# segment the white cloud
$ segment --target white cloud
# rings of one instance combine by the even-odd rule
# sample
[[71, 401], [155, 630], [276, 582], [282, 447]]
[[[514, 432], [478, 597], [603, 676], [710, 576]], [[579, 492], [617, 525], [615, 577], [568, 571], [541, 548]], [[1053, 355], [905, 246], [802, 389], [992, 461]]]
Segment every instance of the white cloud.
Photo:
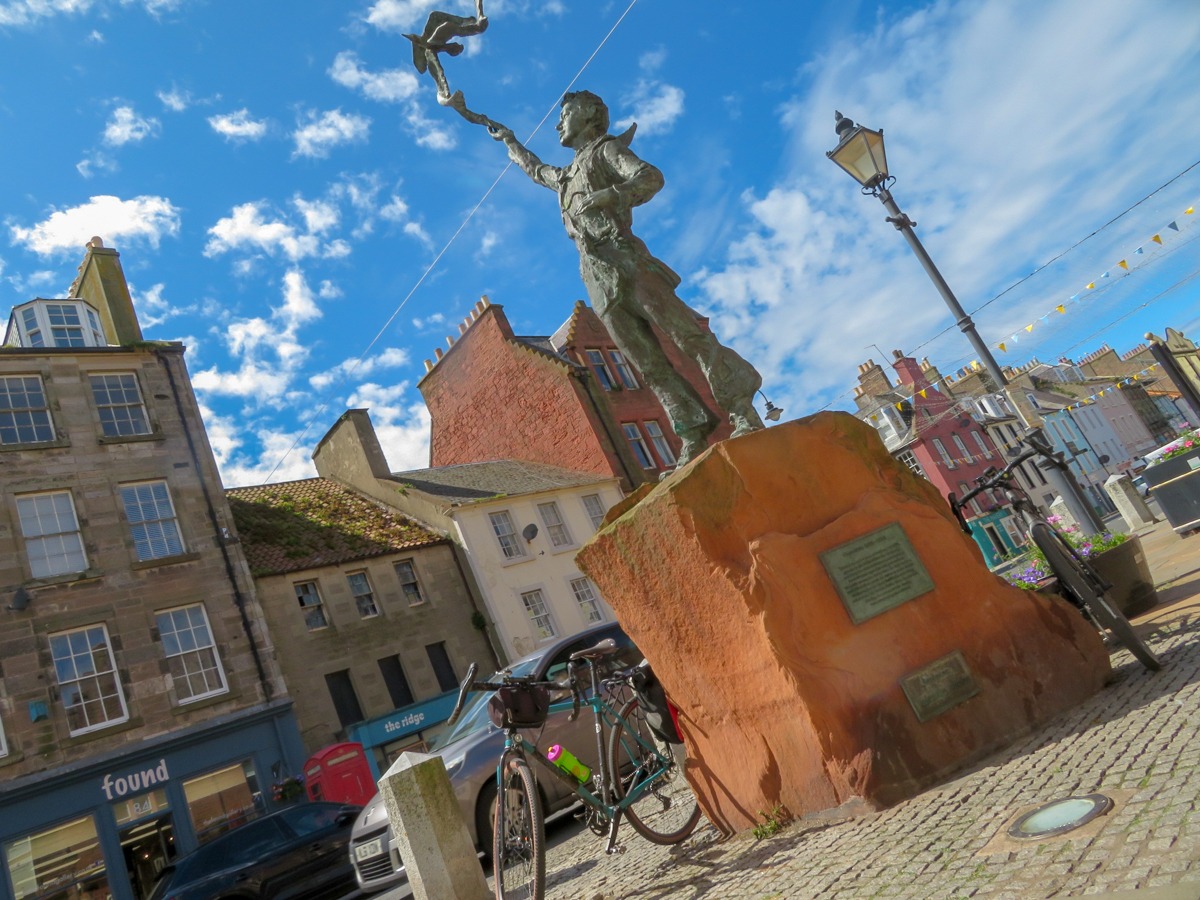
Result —
[[53, 212], [47, 219], [30, 227], [10, 226], [13, 241], [40, 255], [47, 255], [59, 252], [80, 252], [91, 236], [100, 235], [110, 246], [126, 242], [134, 243], [143, 242], [156, 249], [162, 237], [178, 235], [180, 228], [180, 211], [165, 197], [141, 196], [126, 200], [110, 195], [92, 196], [86, 204]]
[[248, 109], [242, 108], [231, 113], [215, 115], [208, 118], [207, 121], [211, 128], [228, 140], [237, 141], [255, 141], [264, 137], [269, 129], [267, 120], [252, 119]]
[[194, 311], [190, 307], [171, 302], [164, 296], [165, 286], [162, 282], [153, 284], [148, 290], [141, 291], [132, 282], [128, 285], [141, 327], [145, 332], [177, 316]]
[[118, 165], [114, 159], [101, 151], [91, 151], [90, 155], [79, 161], [76, 165], [76, 169], [83, 178], [90, 179], [98, 172], [114, 172], [118, 170]]
[[332, 148], [349, 143], [362, 142], [367, 139], [371, 119], [363, 116], [342, 113], [339, 108], [321, 113], [311, 109], [304, 115], [305, 122], [299, 125], [292, 135], [296, 147], [293, 156], [326, 157]]
[[105, 36], [99, 30], [92, 30], [86, 39], [91, 43], [100, 44], [105, 44]]
[[438, 123], [428, 118], [419, 104], [410, 103], [405, 113], [405, 122], [408, 129], [420, 146], [437, 151], [445, 151], [453, 149], [456, 145], [456, 140], [453, 133]]
[[0, 26], [14, 26], [21, 27], [33, 24], [42, 19], [57, 15], [75, 15], [85, 13], [93, 7], [93, 0], [14, 0], [0, 6]]
[[284, 321], [289, 330], [294, 330], [294, 326], [320, 317], [322, 313], [317, 305], [312, 291], [302, 273], [297, 270], [291, 270], [284, 275], [284, 306], [278, 311], [280, 319]]
[[410, 359], [408, 351], [402, 348], [390, 347], [379, 351], [373, 356], [361, 361], [357, 358], [348, 359], [331, 369], [310, 376], [309, 383], [314, 390], [323, 390], [349, 376], [364, 377], [383, 368], [395, 368], [408, 365]]
[[428, 467], [431, 419], [427, 408], [423, 402], [411, 403], [406, 401], [410, 393], [408, 382], [403, 382], [385, 387], [374, 383], [363, 384], [347, 399], [347, 408], [369, 408], [373, 425], [391, 470], [396, 471]]
[[155, 94], [165, 108], [173, 112], [184, 112], [192, 103], [192, 99], [189, 92], [172, 87], [170, 90], [165, 91], [161, 90]]
[[408, 69], [392, 69], [373, 73], [363, 68], [357, 56], [352, 51], [343, 51], [337, 55], [328, 73], [336, 83], [348, 88], [361, 91], [367, 98], [381, 102], [396, 103], [413, 96], [417, 92], [418, 83], [415, 71]]
[[115, 109], [105, 127], [103, 135], [104, 142], [111, 146], [122, 146], [129, 143], [137, 143], [157, 133], [161, 125], [157, 119], [141, 117], [129, 106], [120, 106]]
[[438, 326], [444, 323], [446, 318], [443, 313], [434, 313], [427, 317], [423, 318], [414, 318], [411, 320], [414, 328], [421, 330]]
[[337, 206], [331, 202], [322, 200], [312, 201], [297, 196], [293, 198], [293, 204], [302, 215], [308, 232], [312, 234], [320, 234], [328, 231], [340, 223], [340, 212]]
[[293, 261], [317, 255], [321, 244], [314, 235], [302, 233], [293, 226], [277, 219], [265, 218], [265, 203], [251, 202], [234, 207], [230, 216], [221, 219], [209, 229], [210, 238], [204, 249], [204, 255], [211, 257], [235, 250], [259, 250], [272, 255], [279, 253]]
[[631, 115], [616, 123], [617, 129], [624, 129], [634, 122], [638, 125], [639, 134], [647, 135], [668, 132], [684, 111], [684, 91], [679, 87], [656, 81], [639, 80], [632, 94], [625, 98], [626, 105], [632, 106]]
[[381, 30], [392, 31], [404, 31], [416, 29], [422, 24], [429, 11], [435, 7], [433, 0], [376, 0], [367, 12], [365, 19], [368, 23]]

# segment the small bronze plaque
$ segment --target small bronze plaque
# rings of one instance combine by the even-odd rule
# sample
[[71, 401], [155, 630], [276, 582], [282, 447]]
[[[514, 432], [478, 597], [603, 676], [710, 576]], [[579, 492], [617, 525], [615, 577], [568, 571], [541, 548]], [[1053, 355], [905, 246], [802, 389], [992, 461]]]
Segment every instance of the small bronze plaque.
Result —
[[979, 688], [960, 650], [955, 651], [901, 678], [900, 684], [919, 721], [925, 722], [949, 710], [979, 693]]
[[934, 589], [934, 584], [899, 522], [888, 525], [820, 554], [820, 558], [854, 624], [858, 624]]

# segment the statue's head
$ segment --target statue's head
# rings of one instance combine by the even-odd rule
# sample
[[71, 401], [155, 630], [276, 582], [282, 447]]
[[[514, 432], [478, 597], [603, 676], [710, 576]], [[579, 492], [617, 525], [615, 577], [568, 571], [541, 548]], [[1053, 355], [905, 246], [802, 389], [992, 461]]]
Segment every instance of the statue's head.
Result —
[[[609, 126], [609, 110], [603, 100], [597, 95], [589, 91], [579, 91], [566, 93], [561, 102], [562, 114], [558, 128], [561, 143], [565, 146], [574, 147], [582, 135], [586, 139], [607, 133]], [[568, 114], [571, 120], [568, 125]]]

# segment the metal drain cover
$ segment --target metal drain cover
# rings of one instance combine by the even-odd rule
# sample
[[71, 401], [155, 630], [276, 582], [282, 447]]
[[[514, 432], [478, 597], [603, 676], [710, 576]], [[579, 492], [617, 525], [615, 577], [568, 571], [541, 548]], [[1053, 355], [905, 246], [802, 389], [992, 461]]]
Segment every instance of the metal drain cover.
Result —
[[1090, 794], [1049, 802], [1022, 816], [1008, 829], [1008, 836], [1020, 839], [1032, 839], [1059, 835], [1077, 828], [1108, 812], [1114, 805], [1112, 799], [1100, 794]]

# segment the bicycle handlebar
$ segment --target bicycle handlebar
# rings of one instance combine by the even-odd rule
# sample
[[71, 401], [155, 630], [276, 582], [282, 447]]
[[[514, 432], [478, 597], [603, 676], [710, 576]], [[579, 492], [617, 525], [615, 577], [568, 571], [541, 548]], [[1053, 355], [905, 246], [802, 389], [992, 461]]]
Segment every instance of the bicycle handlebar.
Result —
[[466, 676], [461, 684], [458, 696], [454, 707], [451, 713], [447, 719], [447, 724], [453, 725], [461, 714], [468, 693], [472, 690], [474, 677], [478, 669], [478, 665], [473, 661], [469, 667]]
[[1027, 438], [1025, 442], [1029, 448], [1021, 453], [1000, 470], [990, 467], [979, 477], [975, 479], [977, 486], [966, 492], [960, 499], [955, 492], [950, 492], [947, 497], [950, 506], [964, 533], [971, 534], [970, 529], [962, 513], [962, 508], [971, 500], [985, 491], [999, 487], [1009, 482], [1018, 466], [1035, 457], [1048, 455], [1048, 447], [1040, 446]]

